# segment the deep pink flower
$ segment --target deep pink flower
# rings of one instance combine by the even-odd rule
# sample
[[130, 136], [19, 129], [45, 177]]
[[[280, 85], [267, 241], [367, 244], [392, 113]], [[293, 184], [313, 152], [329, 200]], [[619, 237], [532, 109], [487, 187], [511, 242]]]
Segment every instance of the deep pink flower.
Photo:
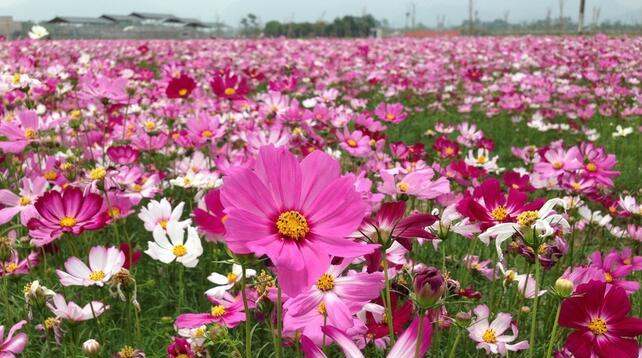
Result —
[[521, 191], [522, 192], [531, 192], [536, 190], [530, 183], [530, 175], [521, 175], [514, 171], [506, 171], [503, 176], [503, 180], [505, 185], [509, 188]]
[[233, 168], [225, 179], [221, 192], [221, 200], [228, 215], [225, 225], [226, 231], [225, 240], [232, 251], [239, 254], [253, 253], [259, 256], [267, 255], [276, 267], [281, 287], [291, 297], [311, 286], [318, 277], [325, 273], [330, 264], [330, 256], [357, 257], [372, 251], [373, 247], [358, 243], [346, 238], [358, 228], [365, 213], [366, 205], [354, 188], [354, 177], [342, 176], [338, 161], [320, 151], [314, 151], [300, 162], [284, 147], [265, 146], [260, 148], [258, 157], [253, 170], [246, 168]]
[[448, 158], [457, 157], [459, 153], [459, 144], [450, 140], [446, 136], [439, 136], [433, 145], [433, 149], [436, 150], [441, 158]]
[[225, 227], [224, 225], [228, 217], [224, 212], [224, 208], [221, 202], [220, 195], [221, 194], [220, 190], [212, 190], [205, 195], [203, 200], [204, 204], [203, 208], [199, 207], [194, 209], [194, 220], [200, 230], [213, 237], [211, 241], [216, 241], [225, 235]]
[[49, 243], [60, 237], [63, 233], [67, 232], [77, 235], [86, 230], [98, 230], [105, 226], [106, 221], [108, 217], [106, 212], [102, 211], [103, 198], [97, 194], [91, 193], [84, 194], [79, 188], [68, 187], [61, 192], [52, 190], [46, 193], [36, 201], [35, 206], [40, 218], [33, 218], [28, 222], [29, 234], [33, 239], [32, 242], [37, 246], [41, 246]]
[[457, 205], [457, 210], [463, 215], [481, 224], [482, 231], [496, 224], [507, 222], [514, 222], [518, 214], [524, 211], [536, 211], [541, 207], [545, 199], [539, 199], [529, 203], [527, 194], [511, 188], [507, 196], [501, 191], [499, 182], [495, 179], [488, 179], [479, 186], [474, 189], [474, 193], [471, 195], [467, 193], [460, 201]]
[[223, 325], [228, 328], [234, 328], [241, 322], [245, 321], [246, 317], [243, 306], [243, 300], [239, 297], [235, 298], [227, 293], [223, 298], [218, 299], [213, 296], [208, 296], [208, 299], [212, 305], [211, 309], [209, 313], [194, 313], [182, 314], [177, 317], [175, 324], [177, 328], [194, 328], [213, 323], [217, 323]]
[[173, 78], [169, 81], [165, 92], [168, 98], [174, 99], [177, 98], [187, 98], [196, 87], [196, 82], [192, 78], [185, 74], [181, 74], [180, 77]]
[[234, 100], [243, 99], [250, 91], [247, 83], [247, 79], [244, 77], [228, 70], [224, 70], [214, 74], [210, 84], [214, 93], [219, 97]]
[[179, 337], [174, 337], [173, 341], [167, 348], [167, 356], [171, 358], [194, 358], [194, 353], [191, 348], [191, 346], [187, 339]]
[[112, 162], [119, 164], [131, 164], [135, 163], [138, 159], [139, 151], [133, 147], [129, 145], [122, 146], [112, 146], [107, 149], [107, 154]]
[[575, 296], [565, 299], [562, 303], [559, 321], [560, 326], [576, 330], [567, 338], [566, 347], [577, 358], [590, 358], [594, 357], [607, 358], [617, 357], [626, 358], [638, 358], [638, 345], [635, 339], [636, 336], [642, 335], [642, 319], [627, 316], [631, 308], [631, 304], [624, 290], [598, 281], [592, 281], [577, 287]]

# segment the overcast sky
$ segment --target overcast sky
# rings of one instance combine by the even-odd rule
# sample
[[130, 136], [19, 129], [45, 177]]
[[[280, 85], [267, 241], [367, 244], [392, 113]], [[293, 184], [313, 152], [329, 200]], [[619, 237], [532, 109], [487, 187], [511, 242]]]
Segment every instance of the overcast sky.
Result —
[[[270, 20], [289, 21], [315, 21], [322, 19], [327, 21], [346, 14], [359, 15], [365, 12], [370, 13], [378, 19], [387, 19], [393, 26], [404, 26], [406, 14], [413, 0], [235, 0], [0, 0], [0, 15], [10, 15], [19, 20], [48, 20], [58, 15], [95, 17], [104, 14], [127, 14], [133, 11], [167, 13], [185, 17], [194, 17], [204, 21], [212, 21], [217, 18], [231, 25], [238, 25], [240, 19], [249, 12], [253, 12], [260, 17], [263, 22]], [[475, 6], [482, 20], [491, 20], [504, 17], [508, 10], [509, 21], [514, 22], [545, 18], [547, 9], [551, 9], [553, 18], [559, 16], [559, 0], [475, 0]], [[434, 27], [437, 15], [445, 15], [447, 25], [458, 24], [468, 16], [468, 0], [414, 0], [416, 7], [416, 21]], [[599, 7], [601, 11], [600, 19], [620, 20], [626, 22], [642, 22], [642, 0], [586, 0], [586, 21], [590, 22], [594, 7]], [[565, 13], [577, 19], [579, 0], [565, 0]]]

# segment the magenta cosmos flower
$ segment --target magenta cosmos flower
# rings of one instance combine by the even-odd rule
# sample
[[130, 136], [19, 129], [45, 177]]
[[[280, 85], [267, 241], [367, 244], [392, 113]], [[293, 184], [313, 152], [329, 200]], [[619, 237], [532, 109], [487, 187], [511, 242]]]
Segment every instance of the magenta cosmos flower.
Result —
[[27, 334], [21, 332], [21, 333], [16, 334], [28, 321], [22, 320], [11, 327], [6, 337], [4, 337], [4, 332], [5, 328], [4, 325], [0, 325], [0, 357], [7, 358], [18, 356], [23, 351], [27, 344], [28, 340]]
[[208, 295], [208, 299], [212, 305], [211, 309], [209, 313], [194, 313], [182, 314], [177, 317], [175, 324], [178, 329], [185, 328], [194, 328], [213, 323], [223, 325], [228, 328], [234, 328], [241, 322], [245, 321], [246, 317], [243, 306], [243, 302], [239, 297], [235, 298], [227, 293], [223, 298], [219, 299]]
[[250, 91], [246, 78], [228, 70], [215, 73], [210, 83], [212, 89], [216, 96], [232, 100], [243, 99]]
[[230, 171], [221, 190], [221, 200], [228, 215], [225, 225], [226, 231], [225, 240], [232, 251], [238, 254], [254, 253], [258, 256], [267, 255], [276, 267], [281, 287], [285, 293], [292, 297], [309, 287], [327, 270], [330, 264], [330, 256], [357, 257], [372, 251], [373, 247], [354, 242], [347, 237], [358, 228], [364, 216], [366, 205], [355, 190], [353, 177], [342, 176], [338, 161], [323, 152], [315, 151], [300, 162], [284, 147], [262, 146], [260, 150], [254, 169], [236, 168]]
[[590, 358], [594, 357], [605, 358], [617, 357], [622, 358], [638, 358], [638, 345], [635, 339], [636, 336], [642, 335], [642, 319], [627, 316], [631, 309], [631, 305], [625, 291], [621, 288], [598, 281], [591, 281], [576, 288], [575, 295], [563, 301], [559, 319], [559, 326], [570, 328], [576, 330], [567, 338], [566, 347], [576, 358]]
[[103, 197], [93, 193], [84, 194], [79, 188], [68, 187], [61, 192], [55, 191], [49, 191], [39, 198], [34, 205], [40, 217], [31, 219], [28, 224], [29, 235], [33, 238], [32, 242], [37, 246], [45, 245], [60, 237], [63, 233], [68, 232], [77, 235], [86, 230], [96, 230], [104, 227], [108, 216], [106, 212], [102, 211]]

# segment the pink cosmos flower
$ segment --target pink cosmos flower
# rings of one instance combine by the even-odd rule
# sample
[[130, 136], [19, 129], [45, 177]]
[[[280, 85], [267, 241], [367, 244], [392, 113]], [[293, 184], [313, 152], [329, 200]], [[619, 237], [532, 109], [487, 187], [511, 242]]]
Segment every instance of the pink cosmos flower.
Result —
[[77, 257], [71, 257], [66, 260], [65, 265], [67, 272], [60, 270], [55, 270], [63, 286], [89, 286], [96, 285], [101, 287], [110, 280], [112, 276], [119, 272], [123, 267], [126, 258], [124, 253], [115, 247], [96, 246], [91, 248], [89, 255], [89, 267]]
[[545, 161], [543, 160], [534, 165], [534, 170], [540, 174], [544, 178], [548, 178], [557, 177], [565, 172], [571, 172], [576, 170], [582, 168], [581, 157], [579, 149], [575, 146], [566, 151], [562, 147], [548, 149], [543, 155]]
[[338, 133], [337, 135], [340, 141], [340, 147], [351, 155], [357, 157], [365, 157], [372, 152], [370, 145], [370, 138], [366, 135], [364, 135], [360, 130], [356, 130], [351, 133], [346, 127], [343, 133]]
[[91, 193], [84, 194], [79, 188], [68, 187], [61, 192], [52, 190], [46, 193], [38, 199], [34, 205], [39, 215], [38, 219], [33, 217], [28, 223], [29, 235], [33, 238], [32, 242], [38, 247], [49, 243], [60, 237], [63, 233], [67, 232], [77, 235], [86, 230], [98, 230], [105, 226], [107, 214], [102, 210], [103, 198], [97, 194]]
[[267, 255], [276, 266], [280, 284], [286, 294], [294, 296], [312, 285], [317, 278], [325, 273], [330, 263], [330, 255], [342, 257], [358, 257], [374, 249], [345, 238], [357, 229], [364, 215], [366, 206], [354, 187], [353, 177], [341, 176], [339, 162], [321, 151], [313, 152], [300, 162], [284, 147], [265, 146], [261, 148], [253, 170], [248, 168], [231, 169], [221, 189], [221, 200], [228, 215], [225, 225], [226, 231], [225, 240], [232, 251], [238, 254], [254, 253], [258, 256]]
[[116, 103], [122, 103], [126, 101], [128, 97], [126, 90], [126, 86], [128, 81], [125, 77], [113, 78], [102, 76], [87, 75], [80, 79], [80, 88], [79, 97], [88, 101], [110, 101]]
[[[290, 316], [297, 317], [302, 316], [313, 310], [324, 311], [330, 324], [345, 328], [351, 327], [353, 323], [353, 315], [360, 311], [363, 306], [371, 300], [379, 296], [384, 284], [384, 276], [382, 272], [368, 273], [357, 273], [345, 276], [341, 276], [349, 261], [344, 259], [344, 264], [330, 267], [328, 271], [319, 277], [315, 284], [305, 292], [286, 302], [286, 307]], [[350, 306], [357, 309], [351, 311]]]
[[522, 192], [532, 192], [536, 190], [530, 183], [530, 175], [522, 175], [514, 171], [506, 171], [503, 175], [503, 180], [506, 187], [521, 191]]
[[43, 124], [42, 124], [36, 112], [32, 110], [24, 110], [16, 113], [18, 121], [12, 121], [8, 122], [4, 121], [0, 124], [0, 135], [5, 136], [8, 141], [0, 141], [0, 149], [8, 153], [21, 153], [29, 144], [38, 140], [39, 133], [37, 132], [48, 128]]
[[433, 170], [429, 168], [415, 171], [403, 176], [400, 175], [394, 176], [385, 170], [381, 170], [379, 173], [383, 181], [378, 187], [377, 190], [382, 193], [394, 196], [403, 195], [415, 196], [420, 199], [429, 200], [450, 192], [450, 184], [447, 178], [441, 177], [434, 181], [431, 181], [435, 174]]
[[211, 80], [210, 84], [214, 93], [219, 97], [234, 100], [243, 99], [250, 91], [249, 87], [248, 87], [246, 78], [229, 70], [225, 70], [214, 74], [213, 78]]
[[234, 328], [241, 322], [245, 321], [246, 315], [244, 312], [242, 297], [235, 298], [226, 293], [224, 297], [219, 299], [208, 295], [208, 299], [212, 305], [210, 313], [182, 314], [178, 316], [175, 323], [176, 327], [180, 329], [185, 328], [193, 328], [213, 323], [217, 323], [223, 325], [228, 328]]
[[190, 117], [186, 123], [186, 127], [189, 138], [192, 142], [199, 146], [204, 144], [208, 141], [213, 141], [221, 137], [225, 133], [226, 127], [225, 125], [220, 125], [221, 120], [220, 116], [209, 116], [205, 114], [199, 114], [199, 115]]
[[29, 271], [39, 263], [39, 253], [35, 251], [30, 252], [27, 257], [21, 260], [17, 251], [12, 249], [7, 260], [3, 262], [0, 260], [0, 277], [7, 276], [14, 276], [27, 274]]
[[625, 265], [621, 264], [617, 252], [612, 252], [602, 257], [602, 252], [597, 251], [590, 254], [590, 266], [598, 269], [603, 272], [603, 277], [599, 280], [615, 286], [623, 288], [628, 294], [632, 294], [638, 291], [640, 287], [640, 283], [636, 280], [628, 281], [624, 279], [635, 270], [632, 265]]
[[584, 165], [582, 172], [583, 175], [605, 185], [610, 187], [614, 185], [612, 178], [620, 174], [620, 172], [611, 170], [617, 163], [616, 155], [611, 154], [607, 154], [604, 149], [600, 147], [596, 147], [591, 143], [584, 143], [580, 148], [583, 159]]
[[28, 338], [27, 334], [23, 332], [17, 333], [27, 322], [25, 319], [13, 325], [5, 338], [4, 334], [5, 326], [0, 324], [0, 357], [5, 358], [14, 358], [18, 356], [22, 353], [26, 346], [28, 342]]
[[394, 123], [400, 123], [407, 118], [408, 114], [404, 112], [404, 108], [402, 104], [398, 103], [391, 104], [381, 103], [375, 108], [374, 113], [381, 119], [384, 121]]
[[0, 204], [6, 206], [0, 210], [0, 225], [4, 224], [10, 221], [13, 217], [19, 213], [22, 225], [27, 225], [30, 219], [38, 214], [34, 206], [34, 202], [45, 192], [48, 184], [47, 180], [41, 177], [36, 177], [32, 179], [28, 178], [23, 178], [21, 182], [22, 186], [20, 190], [20, 196], [6, 189], [0, 190]]
[[562, 303], [559, 319], [559, 326], [575, 330], [567, 339], [565, 347], [577, 358], [607, 357], [638, 358], [638, 345], [635, 339], [636, 336], [642, 335], [642, 318], [627, 317], [631, 309], [631, 304], [624, 290], [598, 281], [592, 281], [577, 287], [575, 296], [565, 299]]
[[67, 302], [62, 294], [56, 294], [53, 298], [52, 303], [47, 303], [47, 305], [52, 312], [59, 318], [73, 322], [77, 322], [89, 320], [99, 316], [107, 310], [110, 307], [98, 301], [92, 301], [81, 308], [81, 307], [74, 302]]
[[470, 269], [471, 271], [479, 273], [487, 279], [489, 280], [493, 280], [495, 275], [495, 269], [489, 267], [491, 260], [480, 261], [478, 256], [472, 255], [466, 255], [463, 259], [464, 264], [466, 268]]
[[[513, 344], [509, 344], [518, 338], [518, 330], [516, 324], [512, 322], [512, 316], [508, 313], [499, 313], [493, 321], [489, 322], [490, 312], [487, 305], [479, 305], [473, 311], [475, 315], [473, 322], [468, 328], [469, 336], [473, 341], [477, 342], [477, 349], [483, 349], [489, 354], [499, 354], [504, 357], [508, 351], [515, 351], [527, 349], [530, 343], [526, 340]], [[510, 327], [512, 335], [503, 335]]]
[[126, 165], [135, 163], [138, 159], [139, 151], [133, 147], [129, 145], [125, 145], [123, 146], [112, 146], [107, 149], [107, 154], [113, 163]]

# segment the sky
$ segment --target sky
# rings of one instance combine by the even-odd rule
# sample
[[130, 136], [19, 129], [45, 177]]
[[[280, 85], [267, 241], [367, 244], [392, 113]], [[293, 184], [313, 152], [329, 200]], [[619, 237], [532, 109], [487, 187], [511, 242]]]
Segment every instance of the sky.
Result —
[[[447, 26], [458, 24], [468, 17], [468, 0], [270, 0], [0, 0], [0, 15], [9, 15], [18, 20], [32, 20], [39, 21], [48, 20], [56, 16], [84, 16], [95, 17], [105, 14], [128, 14], [134, 11], [164, 13], [170, 13], [178, 16], [198, 18], [203, 21], [213, 21], [218, 19], [232, 26], [237, 26], [241, 18], [249, 12], [256, 13], [263, 23], [270, 20], [287, 21], [313, 21], [321, 20], [330, 21], [337, 17], [345, 15], [360, 15], [366, 12], [378, 19], [386, 19], [392, 26], [403, 27], [406, 20], [405, 14], [413, 1], [416, 6], [416, 22], [435, 27], [437, 16], [445, 16]], [[554, 18], [559, 16], [559, 0], [474, 0], [475, 6], [481, 20], [491, 20], [504, 17], [507, 12], [510, 23], [545, 18], [548, 8]], [[642, 22], [642, 0], [586, 0], [586, 21], [590, 22], [594, 8], [600, 7], [600, 20], [610, 19], [626, 22]], [[564, 13], [577, 20], [579, 0], [565, 0]]]

